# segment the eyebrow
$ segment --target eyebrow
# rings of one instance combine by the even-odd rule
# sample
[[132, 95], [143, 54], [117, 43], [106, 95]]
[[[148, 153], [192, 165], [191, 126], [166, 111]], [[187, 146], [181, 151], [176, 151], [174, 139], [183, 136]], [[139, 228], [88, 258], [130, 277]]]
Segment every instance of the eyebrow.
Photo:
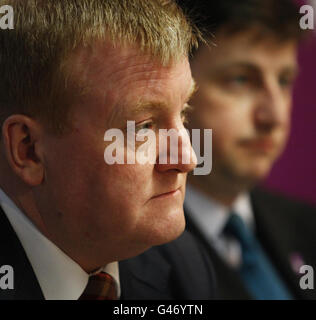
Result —
[[[132, 111], [132, 114], [138, 114], [144, 112], [156, 111], [160, 109], [167, 109], [171, 108], [163, 102], [152, 101], [146, 102], [142, 102], [140, 101]], [[196, 92], [198, 88], [195, 81], [192, 77], [191, 86], [185, 101], [186, 104], [192, 97]]]
[[[247, 62], [239, 61], [241, 62], [233, 62], [221, 65], [219, 65], [216, 69], [215, 67], [212, 73], [211, 71], [212, 74], [221, 71], [227, 70], [234, 68], [241, 68], [246, 69], [249, 71], [255, 72], [261, 69], [259, 67], [254, 64]], [[298, 65], [285, 65], [282, 69], [281, 71], [283, 72], [292, 73], [295, 75], [297, 75], [299, 73], [299, 69]]]

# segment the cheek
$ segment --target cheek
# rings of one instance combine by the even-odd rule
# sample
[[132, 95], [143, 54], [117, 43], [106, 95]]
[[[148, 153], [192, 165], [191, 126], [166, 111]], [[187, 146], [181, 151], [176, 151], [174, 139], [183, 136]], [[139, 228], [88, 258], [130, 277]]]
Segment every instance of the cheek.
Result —
[[201, 112], [197, 111], [197, 117], [199, 117], [198, 124], [197, 124], [199, 128], [208, 128], [212, 129], [213, 133], [213, 147], [220, 146], [230, 145], [242, 136], [245, 129], [248, 115], [240, 112], [236, 112], [230, 108], [226, 108], [223, 106], [218, 107], [214, 105], [211, 105], [206, 112]]
[[97, 233], [101, 234], [104, 232], [112, 237], [122, 237], [122, 233], [130, 234], [136, 227], [139, 223], [139, 219], [142, 217], [144, 210], [144, 205], [151, 182], [148, 174], [148, 170], [145, 170], [133, 165], [117, 165], [110, 166], [104, 164], [104, 168], [99, 170], [99, 174], [94, 181], [89, 192], [91, 196], [89, 200], [90, 206], [90, 210], [94, 211], [97, 218], [96, 225]]
[[286, 108], [284, 118], [285, 119], [284, 122], [284, 130], [286, 135], [288, 135], [291, 129], [292, 124], [291, 120], [292, 122], [292, 108], [290, 103], [289, 106]]
[[251, 111], [252, 101], [251, 97], [246, 96], [237, 98], [233, 95], [228, 93], [222, 89], [215, 86], [210, 86], [208, 87], [203, 87], [197, 94], [192, 102], [193, 107], [195, 107], [195, 111], [193, 115], [194, 119], [200, 127], [209, 128], [224, 131], [228, 130], [232, 127], [233, 131], [235, 127], [244, 127], [251, 118]]
[[117, 202], [119, 204], [126, 205], [126, 202], [132, 205], [135, 204], [139, 205], [147, 200], [146, 198], [150, 191], [151, 187], [151, 181], [152, 169], [150, 166], [142, 165], [121, 165], [117, 164], [113, 165], [108, 165], [104, 164], [103, 170], [100, 170], [99, 177], [99, 183], [95, 186], [100, 190], [97, 192], [103, 193], [111, 201]]

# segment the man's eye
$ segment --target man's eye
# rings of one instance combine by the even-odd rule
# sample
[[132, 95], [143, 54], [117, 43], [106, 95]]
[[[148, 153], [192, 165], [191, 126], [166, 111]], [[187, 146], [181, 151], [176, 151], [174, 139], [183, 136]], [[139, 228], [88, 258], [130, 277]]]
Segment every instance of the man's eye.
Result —
[[152, 130], [153, 126], [153, 125], [152, 121], [147, 121], [136, 125], [135, 128], [135, 132], [138, 133], [139, 133], [140, 130], [145, 130], [142, 133], [146, 132], [148, 130]]
[[188, 124], [189, 120], [189, 114], [192, 112], [193, 108], [187, 103], [186, 103], [184, 108], [181, 112], [181, 119], [183, 124]]
[[237, 84], [240, 85], [247, 83], [249, 79], [248, 78], [247, 76], [243, 75], [237, 75], [239, 76], [235, 76], [230, 78], [230, 82], [233, 84]]
[[280, 78], [279, 82], [281, 86], [281, 87], [286, 88], [290, 88], [292, 87], [294, 83], [294, 79], [288, 78]]

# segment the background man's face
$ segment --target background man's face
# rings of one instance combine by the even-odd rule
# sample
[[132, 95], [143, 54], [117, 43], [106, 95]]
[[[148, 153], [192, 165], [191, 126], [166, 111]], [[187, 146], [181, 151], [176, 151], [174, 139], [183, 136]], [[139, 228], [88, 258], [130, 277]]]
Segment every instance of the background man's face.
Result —
[[292, 97], [292, 86], [297, 71], [296, 54], [296, 42], [292, 41], [281, 43], [271, 38], [264, 38], [258, 41], [254, 41], [254, 32], [242, 32], [234, 36], [219, 35], [216, 41], [217, 47], [209, 48], [205, 47], [201, 48], [192, 62], [192, 73], [198, 85], [199, 89], [191, 103], [195, 110], [192, 119], [192, 127], [213, 128], [213, 168], [210, 178], [216, 177], [238, 183], [251, 184], [263, 178], [269, 171], [273, 163], [283, 149], [287, 139], [290, 125], [290, 116]]
[[[104, 47], [100, 46], [91, 53], [82, 49], [73, 59], [74, 75], [86, 84], [88, 94], [74, 107], [72, 116], [74, 131], [60, 139], [47, 134], [47, 161], [46, 184], [42, 191], [43, 207], [48, 200], [52, 208], [45, 218], [47, 223], [57, 235], [56, 242], [64, 244], [71, 243], [72, 247], [67, 249], [80, 258], [81, 252], [90, 253], [92, 261], [98, 259], [102, 262], [105, 258], [121, 259], [138, 254], [151, 246], [171, 241], [181, 234], [184, 228], [183, 205], [187, 172], [194, 168], [195, 163], [158, 165], [148, 164], [119, 164], [109, 165], [104, 162], [104, 149], [112, 142], [104, 142], [105, 131], [112, 128], [126, 129], [127, 120], [135, 120], [137, 128], [150, 128], [158, 134], [158, 129], [183, 129], [182, 112], [189, 97], [192, 81], [190, 68], [187, 59], [167, 67], [163, 67], [149, 56], [139, 53], [137, 49]], [[149, 107], [137, 111], [140, 102]], [[55, 218], [57, 211], [60, 217]]]

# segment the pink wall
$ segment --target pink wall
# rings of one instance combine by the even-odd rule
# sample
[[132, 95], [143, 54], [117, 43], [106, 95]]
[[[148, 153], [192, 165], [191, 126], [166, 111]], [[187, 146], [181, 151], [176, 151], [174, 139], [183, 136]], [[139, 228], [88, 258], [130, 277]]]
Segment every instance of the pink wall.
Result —
[[265, 185], [273, 190], [279, 191], [294, 198], [302, 199], [311, 203], [316, 204], [316, 29], [315, 34], [309, 42], [304, 44], [300, 49], [299, 56], [299, 60], [301, 71], [294, 92], [294, 103], [292, 117], [292, 131], [288, 145], [284, 153], [274, 167], [270, 175], [266, 181]]

